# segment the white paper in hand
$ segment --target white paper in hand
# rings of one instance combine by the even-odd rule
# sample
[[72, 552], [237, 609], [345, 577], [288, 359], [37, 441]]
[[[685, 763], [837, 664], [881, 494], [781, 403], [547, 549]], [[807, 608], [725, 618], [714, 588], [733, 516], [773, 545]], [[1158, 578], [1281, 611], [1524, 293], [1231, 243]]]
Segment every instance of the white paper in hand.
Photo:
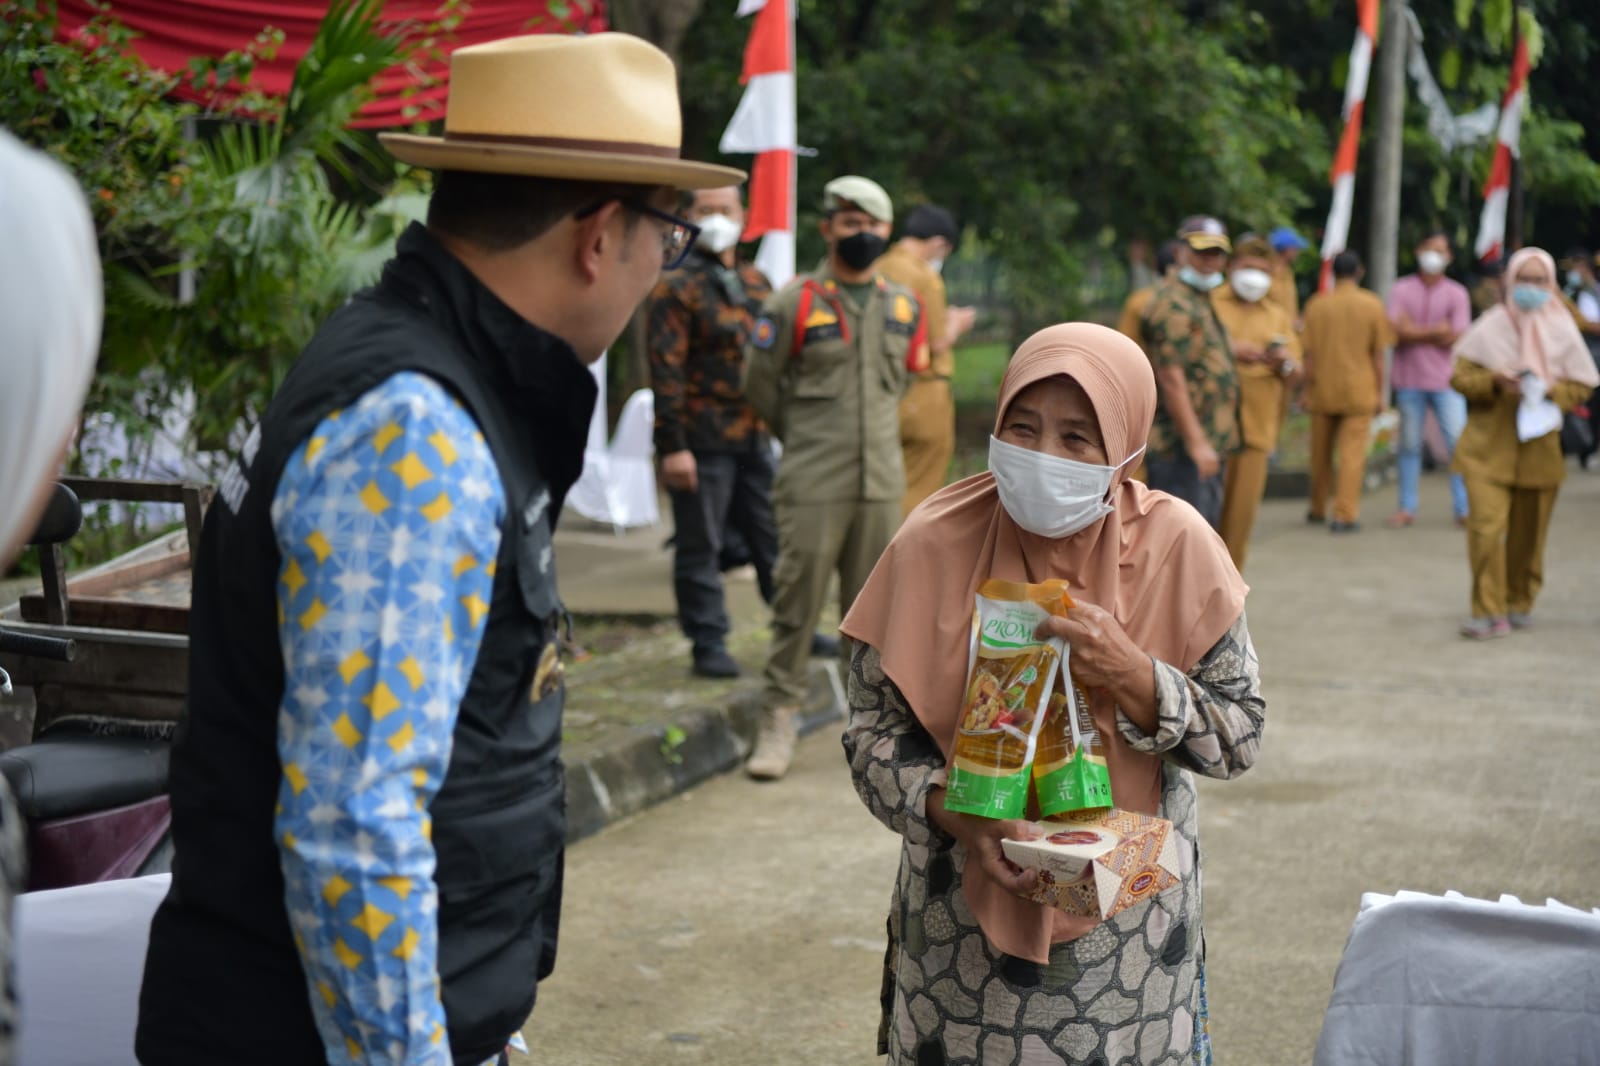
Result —
[[1554, 402], [1542, 398], [1531, 404], [1525, 397], [1517, 412], [1517, 433], [1520, 442], [1526, 442], [1547, 435], [1560, 429], [1563, 419], [1560, 410]]

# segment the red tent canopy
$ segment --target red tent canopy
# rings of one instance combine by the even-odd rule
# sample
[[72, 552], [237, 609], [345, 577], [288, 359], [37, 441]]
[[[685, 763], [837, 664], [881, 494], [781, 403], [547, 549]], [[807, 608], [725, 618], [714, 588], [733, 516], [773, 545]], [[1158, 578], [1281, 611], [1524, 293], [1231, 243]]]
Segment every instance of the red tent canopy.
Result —
[[[133, 48], [148, 65], [163, 71], [180, 71], [193, 57], [216, 57], [245, 49], [266, 26], [283, 31], [286, 39], [271, 62], [257, 64], [253, 84], [267, 94], [287, 95], [295, 67], [309, 47], [330, 4], [322, 0], [110, 0], [111, 16], [137, 33]], [[604, 0], [468, 0], [457, 11], [464, 16], [454, 32], [441, 40], [441, 51], [520, 34], [552, 32], [597, 32], [605, 29]], [[411, 69], [396, 66], [374, 80], [377, 96], [364, 107], [355, 125], [365, 127], [397, 126], [443, 118], [447, 88], [447, 59], [430, 58]], [[388, 0], [384, 17], [398, 23], [426, 24], [438, 20], [441, 0]], [[97, 13], [85, 0], [59, 0], [59, 31], [65, 35], [74, 34]], [[420, 81], [424, 86], [411, 95], [403, 95]]]

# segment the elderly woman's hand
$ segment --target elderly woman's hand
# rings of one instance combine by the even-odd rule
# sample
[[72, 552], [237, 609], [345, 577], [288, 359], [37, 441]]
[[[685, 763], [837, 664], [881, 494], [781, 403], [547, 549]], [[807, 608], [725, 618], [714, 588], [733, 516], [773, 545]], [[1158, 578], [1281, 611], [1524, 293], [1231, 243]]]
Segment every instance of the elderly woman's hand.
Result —
[[944, 805], [945, 789], [936, 788], [929, 791], [926, 801], [928, 820], [952, 837], [966, 850], [968, 861], [977, 862], [984, 873], [1008, 891], [1020, 896], [1034, 888], [1038, 875], [1033, 871], [1024, 871], [1006, 859], [1000, 842], [1005, 839], [1025, 840], [1037, 838], [1043, 833], [1038, 827], [1024, 820], [998, 820], [947, 810]]
[[1152, 658], [1137, 646], [1112, 613], [1096, 605], [1080, 601], [1064, 616], [1050, 616], [1035, 630], [1038, 638], [1063, 638], [1070, 648], [1069, 669], [1075, 681], [1087, 688], [1108, 690], [1125, 715], [1147, 732], [1155, 730], [1156, 721], [1154, 666]]
[[1035, 631], [1038, 638], [1056, 637], [1065, 640], [1070, 647], [1070, 670], [1076, 680], [1083, 685], [1115, 690], [1127, 682], [1131, 674], [1151, 671], [1151, 658], [1139, 649], [1113, 615], [1099, 606], [1080, 602], [1064, 616], [1050, 616]]

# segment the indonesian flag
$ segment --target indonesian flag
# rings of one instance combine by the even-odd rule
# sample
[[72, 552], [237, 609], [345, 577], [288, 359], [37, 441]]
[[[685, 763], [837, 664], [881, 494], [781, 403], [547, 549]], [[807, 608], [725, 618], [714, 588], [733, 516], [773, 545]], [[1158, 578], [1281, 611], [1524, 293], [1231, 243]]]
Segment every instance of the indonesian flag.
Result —
[[1353, 206], [1355, 176], [1364, 106], [1373, 56], [1378, 14], [1378, 0], [1358, 0], [1358, 29], [1350, 56], [1343, 111], [1345, 124], [1330, 174], [1333, 195], [1321, 250], [1322, 266], [1319, 290], [1328, 291], [1332, 286], [1332, 259], [1346, 249]]
[[755, 261], [776, 287], [785, 284], [795, 273], [796, 104], [793, 37], [793, 0], [739, 0], [738, 16], [756, 13], [744, 57], [741, 80], [746, 90], [719, 144], [723, 153], [755, 153], [749, 188], [749, 208], [742, 240], [762, 239]]
[[1520, 127], [1526, 103], [1526, 84], [1529, 71], [1529, 61], [1525, 37], [1519, 36], [1514, 52], [1509, 84], [1502, 106], [1497, 137], [1497, 144], [1490, 173], [1484, 189], [1485, 200], [1481, 214], [1479, 231], [1474, 249], [1479, 261], [1499, 260], [1503, 255], [1509, 193], [1513, 158], [1519, 158]]

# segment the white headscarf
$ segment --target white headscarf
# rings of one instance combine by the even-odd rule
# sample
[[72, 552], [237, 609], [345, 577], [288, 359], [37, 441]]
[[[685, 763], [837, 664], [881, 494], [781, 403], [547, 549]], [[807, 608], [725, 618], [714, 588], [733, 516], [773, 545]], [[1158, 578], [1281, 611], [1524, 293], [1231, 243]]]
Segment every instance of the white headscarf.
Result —
[[41, 486], [58, 471], [56, 465], [78, 417], [97, 357], [103, 311], [101, 274], [94, 227], [83, 192], [67, 169], [0, 129], [0, 566], [10, 561], [9, 550], [30, 533]]

